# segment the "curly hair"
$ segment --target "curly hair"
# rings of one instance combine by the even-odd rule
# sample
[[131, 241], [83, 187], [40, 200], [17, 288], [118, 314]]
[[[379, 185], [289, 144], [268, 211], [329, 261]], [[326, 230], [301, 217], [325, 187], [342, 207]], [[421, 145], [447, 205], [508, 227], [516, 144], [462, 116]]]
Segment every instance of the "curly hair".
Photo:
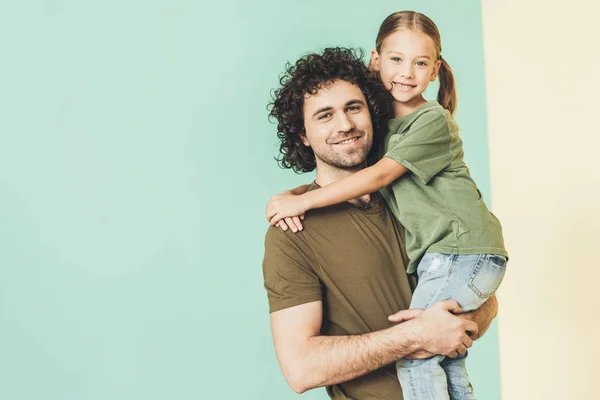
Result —
[[[278, 131], [277, 135], [280, 141], [279, 156], [276, 158], [282, 168], [292, 168], [296, 173], [309, 172], [316, 168], [316, 160], [312, 148], [304, 145], [300, 137], [304, 132], [304, 100], [306, 95], [314, 95], [324, 86], [328, 85], [338, 80], [343, 80], [358, 86], [364, 95], [368, 105], [375, 133], [391, 117], [391, 95], [384, 87], [378, 77], [370, 71], [363, 61], [364, 54], [361, 49], [335, 48], [325, 48], [322, 54], [308, 54], [299, 59], [295, 64], [287, 63], [285, 72], [279, 80], [281, 87], [273, 92], [272, 101], [269, 105], [269, 119], [276, 118]], [[372, 149], [376, 149], [375, 142]], [[375, 134], [374, 139], [379, 136]]]

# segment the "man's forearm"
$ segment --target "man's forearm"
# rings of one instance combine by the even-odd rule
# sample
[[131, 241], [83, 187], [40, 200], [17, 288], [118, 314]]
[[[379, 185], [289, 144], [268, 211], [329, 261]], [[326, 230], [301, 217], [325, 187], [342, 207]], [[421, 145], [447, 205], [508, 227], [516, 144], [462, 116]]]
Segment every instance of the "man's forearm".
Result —
[[[300, 388], [302, 392], [311, 388], [340, 383], [360, 376], [405, 357], [414, 352], [422, 349], [419, 335], [415, 329], [417, 321], [409, 321], [388, 329], [366, 334], [350, 336], [316, 336], [308, 338], [301, 348], [302, 356], [298, 371], [303, 376], [298, 376], [298, 381], [303, 383]], [[496, 297], [492, 296], [476, 310], [461, 315], [476, 323], [479, 329], [477, 333], [473, 336], [473, 340], [480, 338], [487, 330], [497, 313], [498, 305]]]
[[335, 384], [353, 379], [393, 362], [421, 348], [413, 328], [413, 322], [407, 322], [387, 329], [367, 334], [348, 336], [316, 336], [308, 338], [304, 344], [299, 349], [302, 353], [302, 359], [297, 366], [297, 372], [291, 375], [291, 384], [294, 390], [300, 393], [312, 388]]
[[[453, 314], [460, 311], [459, 303], [449, 300], [436, 303], [426, 310], [418, 313], [408, 310], [403, 314], [406, 321], [387, 329], [361, 335], [347, 336], [319, 336], [320, 326], [310, 319], [314, 316], [304, 311], [311, 311], [307, 307], [314, 306], [313, 312], [320, 313], [320, 301], [304, 305], [303, 313], [294, 313], [292, 308], [271, 314], [272, 327], [277, 356], [285, 377], [294, 391], [301, 393], [312, 388], [340, 383], [365, 374], [420, 350], [453, 357], [458, 353], [464, 353], [473, 343], [467, 332], [477, 332], [477, 324], [465, 318], [460, 318]], [[289, 329], [292, 324], [295, 328]]]
[[488, 329], [492, 321], [497, 314], [498, 310], [498, 303], [495, 295], [493, 295], [484, 303], [477, 309], [471, 312], [463, 314], [462, 315], [466, 318], [476, 323], [479, 328], [477, 334], [473, 335], [473, 340], [479, 339]]

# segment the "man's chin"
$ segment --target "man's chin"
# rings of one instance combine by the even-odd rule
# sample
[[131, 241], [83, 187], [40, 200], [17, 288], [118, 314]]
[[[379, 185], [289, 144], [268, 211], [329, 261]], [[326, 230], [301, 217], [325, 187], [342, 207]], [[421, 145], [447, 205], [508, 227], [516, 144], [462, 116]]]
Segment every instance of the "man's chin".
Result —
[[356, 170], [361, 169], [365, 166], [367, 162], [367, 158], [366, 157], [363, 157], [352, 160], [350, 159], [345, 159], [331, 165], [338, 168], [350, 170]]

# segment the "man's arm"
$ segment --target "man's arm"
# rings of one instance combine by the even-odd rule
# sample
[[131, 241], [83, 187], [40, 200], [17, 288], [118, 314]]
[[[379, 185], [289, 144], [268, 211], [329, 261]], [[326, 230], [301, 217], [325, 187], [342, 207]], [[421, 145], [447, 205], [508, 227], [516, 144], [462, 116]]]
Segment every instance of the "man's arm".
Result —
[[448, 301], [436, 303], [417, 318], [384, 330], [360, 335], [346, 336], [321, 336], [322, 302], [316, 301], [276, 311], [271, 314], [271, 326], [277, 357], [283, 373], [291, 388], [298, 393], [321, 386], [337, 384], [360, 376], [397, 360], [418, 350], [424, 350], [437, 354], [456, 356], [457, 352], [463, 353], [473, 343], [467, 333], [476, 333], [477, 327], [474, 322], [459, 318], [452, 314], [461, 311], [456, 302]]
[[[488, 329], [492, 321], [497, 314], [498, 304], [496, 296], [492, 295], [485, 303], [476, 310], [458, 315], [459, 318], [475, 322], [478, 327], [478, 331], [471, 334], [470, 337], [474, 340], [480, 339]], [[388, 317], [391, 322], [400, 323], [420, 315], [424, 311], [421, 309], [410, 309], [400, 311]], [[434, 356], [436, 354], [423, 350], [419, 350], [403, 358], [410, 359], [422, 359]]]

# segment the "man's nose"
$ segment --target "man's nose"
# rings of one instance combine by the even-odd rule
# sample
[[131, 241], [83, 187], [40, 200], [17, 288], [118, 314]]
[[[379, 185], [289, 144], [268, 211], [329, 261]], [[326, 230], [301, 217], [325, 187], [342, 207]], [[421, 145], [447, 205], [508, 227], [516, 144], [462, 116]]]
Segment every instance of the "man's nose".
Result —
[[338, 115], [337, 119], [338, 125], [338, 129], [345, 132], [350, 131], [355, 128], [355, 125], [352, 119], [344, 112], [339, 112]]

